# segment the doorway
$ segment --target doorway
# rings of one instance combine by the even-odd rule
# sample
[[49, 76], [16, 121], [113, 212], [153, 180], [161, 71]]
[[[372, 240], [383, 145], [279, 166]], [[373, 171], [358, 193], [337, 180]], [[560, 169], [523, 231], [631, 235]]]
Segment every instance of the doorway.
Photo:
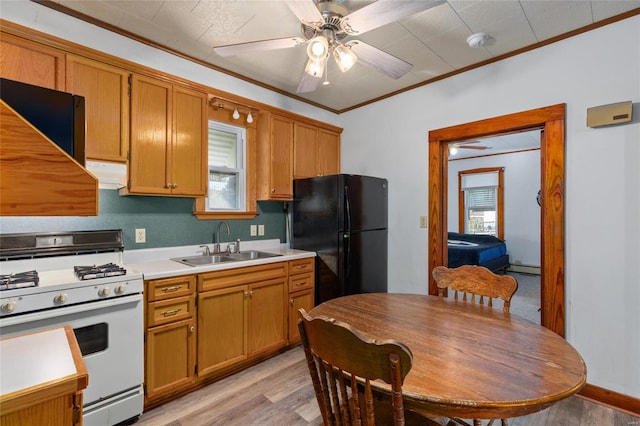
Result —
[[428, 286], [428, 294], [437, 295], [437, 288], [431, 272], [437, 265], [447, 265], [448, 143], [538, 129], [542, 131], [540, 151], [541, 251], [541, 324], [564, 337], [565, 333], [564, 254], [564, 182], [565, 178], [564, 161], [565, 104], [551, 106], [492, 118], [435, 130], [429, 132], [429, 230], [428, 251], [429, 255]]

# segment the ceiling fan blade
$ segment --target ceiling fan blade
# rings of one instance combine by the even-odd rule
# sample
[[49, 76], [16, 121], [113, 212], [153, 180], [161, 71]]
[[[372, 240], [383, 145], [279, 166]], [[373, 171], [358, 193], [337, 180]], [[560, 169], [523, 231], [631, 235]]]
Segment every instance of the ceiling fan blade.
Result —
[[347, 44], [356, 55], [358, 59], [358, 63], [365, 65], [385, 74], [394, 79], [398, 79], [405, 75], [412, 67], [413, 65], [396, 57], [370, 45], [358, 40], [347, 42]]
[[318, 87], [322, 79], [323, 78], [312, 76], [306, 72], [303, 72], [300, 82], [296, 91], [298, 93], [307, 93], [315, 91]]
[[343, 18], [342, 23], [343, 29], [349, 34], [354, 35], [363, 33], [433, 7], [445, 3], [445, 0], [405, 0], [401, 1], [393, 0], [378, 0], [373, 3], [349, 14]]
[[457, 148], [462, 149], [468, 149], [483, 150], [488, 148], [490, 148], [486, 146], [474, 145], [458, 145]]
[[259, 51], [272, 50], [300, 46], [306, 42], [305, 38], [297, 37], [289, 37], [285, 38], [257, 41], [214, 47], [213, 49], [215, 53], [221, 56], [231, 56]]
[[288, 0], [286, 3], [290, 9], [298, 18], [301, 22], [306, 23], [319, 23], [323, 22], [323, 17], [313, 0]]

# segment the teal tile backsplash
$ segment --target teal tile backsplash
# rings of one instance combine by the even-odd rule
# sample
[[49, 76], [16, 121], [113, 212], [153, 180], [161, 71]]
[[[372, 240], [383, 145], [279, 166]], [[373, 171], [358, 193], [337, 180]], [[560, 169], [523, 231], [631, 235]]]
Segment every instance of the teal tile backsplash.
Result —
[[[213, 243], [217, 220], [199, 220], [192, 214], [194, 199], [173, 197], [119, 196], [116, 190], [101, 189], [99, 193], [99, 215], [95, 217], [0, 217], [0, 233], [48, 232], [57, 231], [108, 229], [122, 229], [125, 240], [125, 249], [136, 249]], [[282, 242], [286, 242], [286, 213], [283, 202], [258, 202], [259, 215], [254, 220], [226, 220], [230, 227], [231, 237], [227, 237], [225, 226], [221, 236], [221, 241], [230, 241], [239, 238], [244, 241], [263, 239], [278, 239]], [[250, 237], [250, 224], [265, 225], [265, 236]], [[146, 243], [135, 244], [135, 228], [146, 228]]]

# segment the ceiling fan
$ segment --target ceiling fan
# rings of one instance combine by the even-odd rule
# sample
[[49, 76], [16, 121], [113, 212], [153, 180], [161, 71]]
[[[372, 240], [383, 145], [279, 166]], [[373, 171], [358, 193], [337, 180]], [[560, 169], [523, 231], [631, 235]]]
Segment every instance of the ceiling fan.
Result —
[[441, 4], [446, 0], [378, 0], [351, 13], [342, 4], [344, 0], [286, 0], [287, 5], [302, 23], [302, 37], [297, 36], [250, 42], [214, 47], [214, 51], [221, 56], [230, 56], [258, 51], [288, 48], [307, 45], [308, 61], [297, 89], [298, 93], [312, 92], [317, 88], [321, 80], [331, 53], [341, 71], [345, 72], [357, 62], [372, 68], [394, 79], [398, 79], [407, 73], [413, 65], [364, 42], [357, 40], [350, 40], [343, 42], [348, 36], [355, 36]]
[[473, 141], [467, 141], [449, 144], [449, 155], [455, 155], [459, 149], [464, 149], [483, 150], [491, 148], [490, 146], [482, 145], [473, 145], [481, 142], [477, 140]]

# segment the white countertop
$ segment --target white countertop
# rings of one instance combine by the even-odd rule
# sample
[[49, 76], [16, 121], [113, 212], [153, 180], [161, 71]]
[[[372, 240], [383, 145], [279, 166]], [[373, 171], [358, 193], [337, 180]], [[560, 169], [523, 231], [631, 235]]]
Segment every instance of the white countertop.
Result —
[[[316, 256], [315, 252], [291, 249], [281, 244], [278, 239], [272, 240], [245, 241], [241, 242], [241, 251], [256, 250], [280, 255], [274, 257], [222, 263], [192, 267], [169, 259], [173, 258], [202, 255], [203, 249], [199, 246], [187, 246], [124, 251], [124, 264], [128, 271], [142, 273], [145, 279], [153, 279], [220, 270], [280, 262]], [[225, 242], [220, 244], [224, 249], [227, 243]], [[213, 244], [208, 244], [209, 248], [213, 250]]]
[[14, 392], [57, 380], [70, 375], [77, 373], [69, 343], [63, 328], [56, 329], [10, 338], [0, 341], [0, 394], [4, 395]]

